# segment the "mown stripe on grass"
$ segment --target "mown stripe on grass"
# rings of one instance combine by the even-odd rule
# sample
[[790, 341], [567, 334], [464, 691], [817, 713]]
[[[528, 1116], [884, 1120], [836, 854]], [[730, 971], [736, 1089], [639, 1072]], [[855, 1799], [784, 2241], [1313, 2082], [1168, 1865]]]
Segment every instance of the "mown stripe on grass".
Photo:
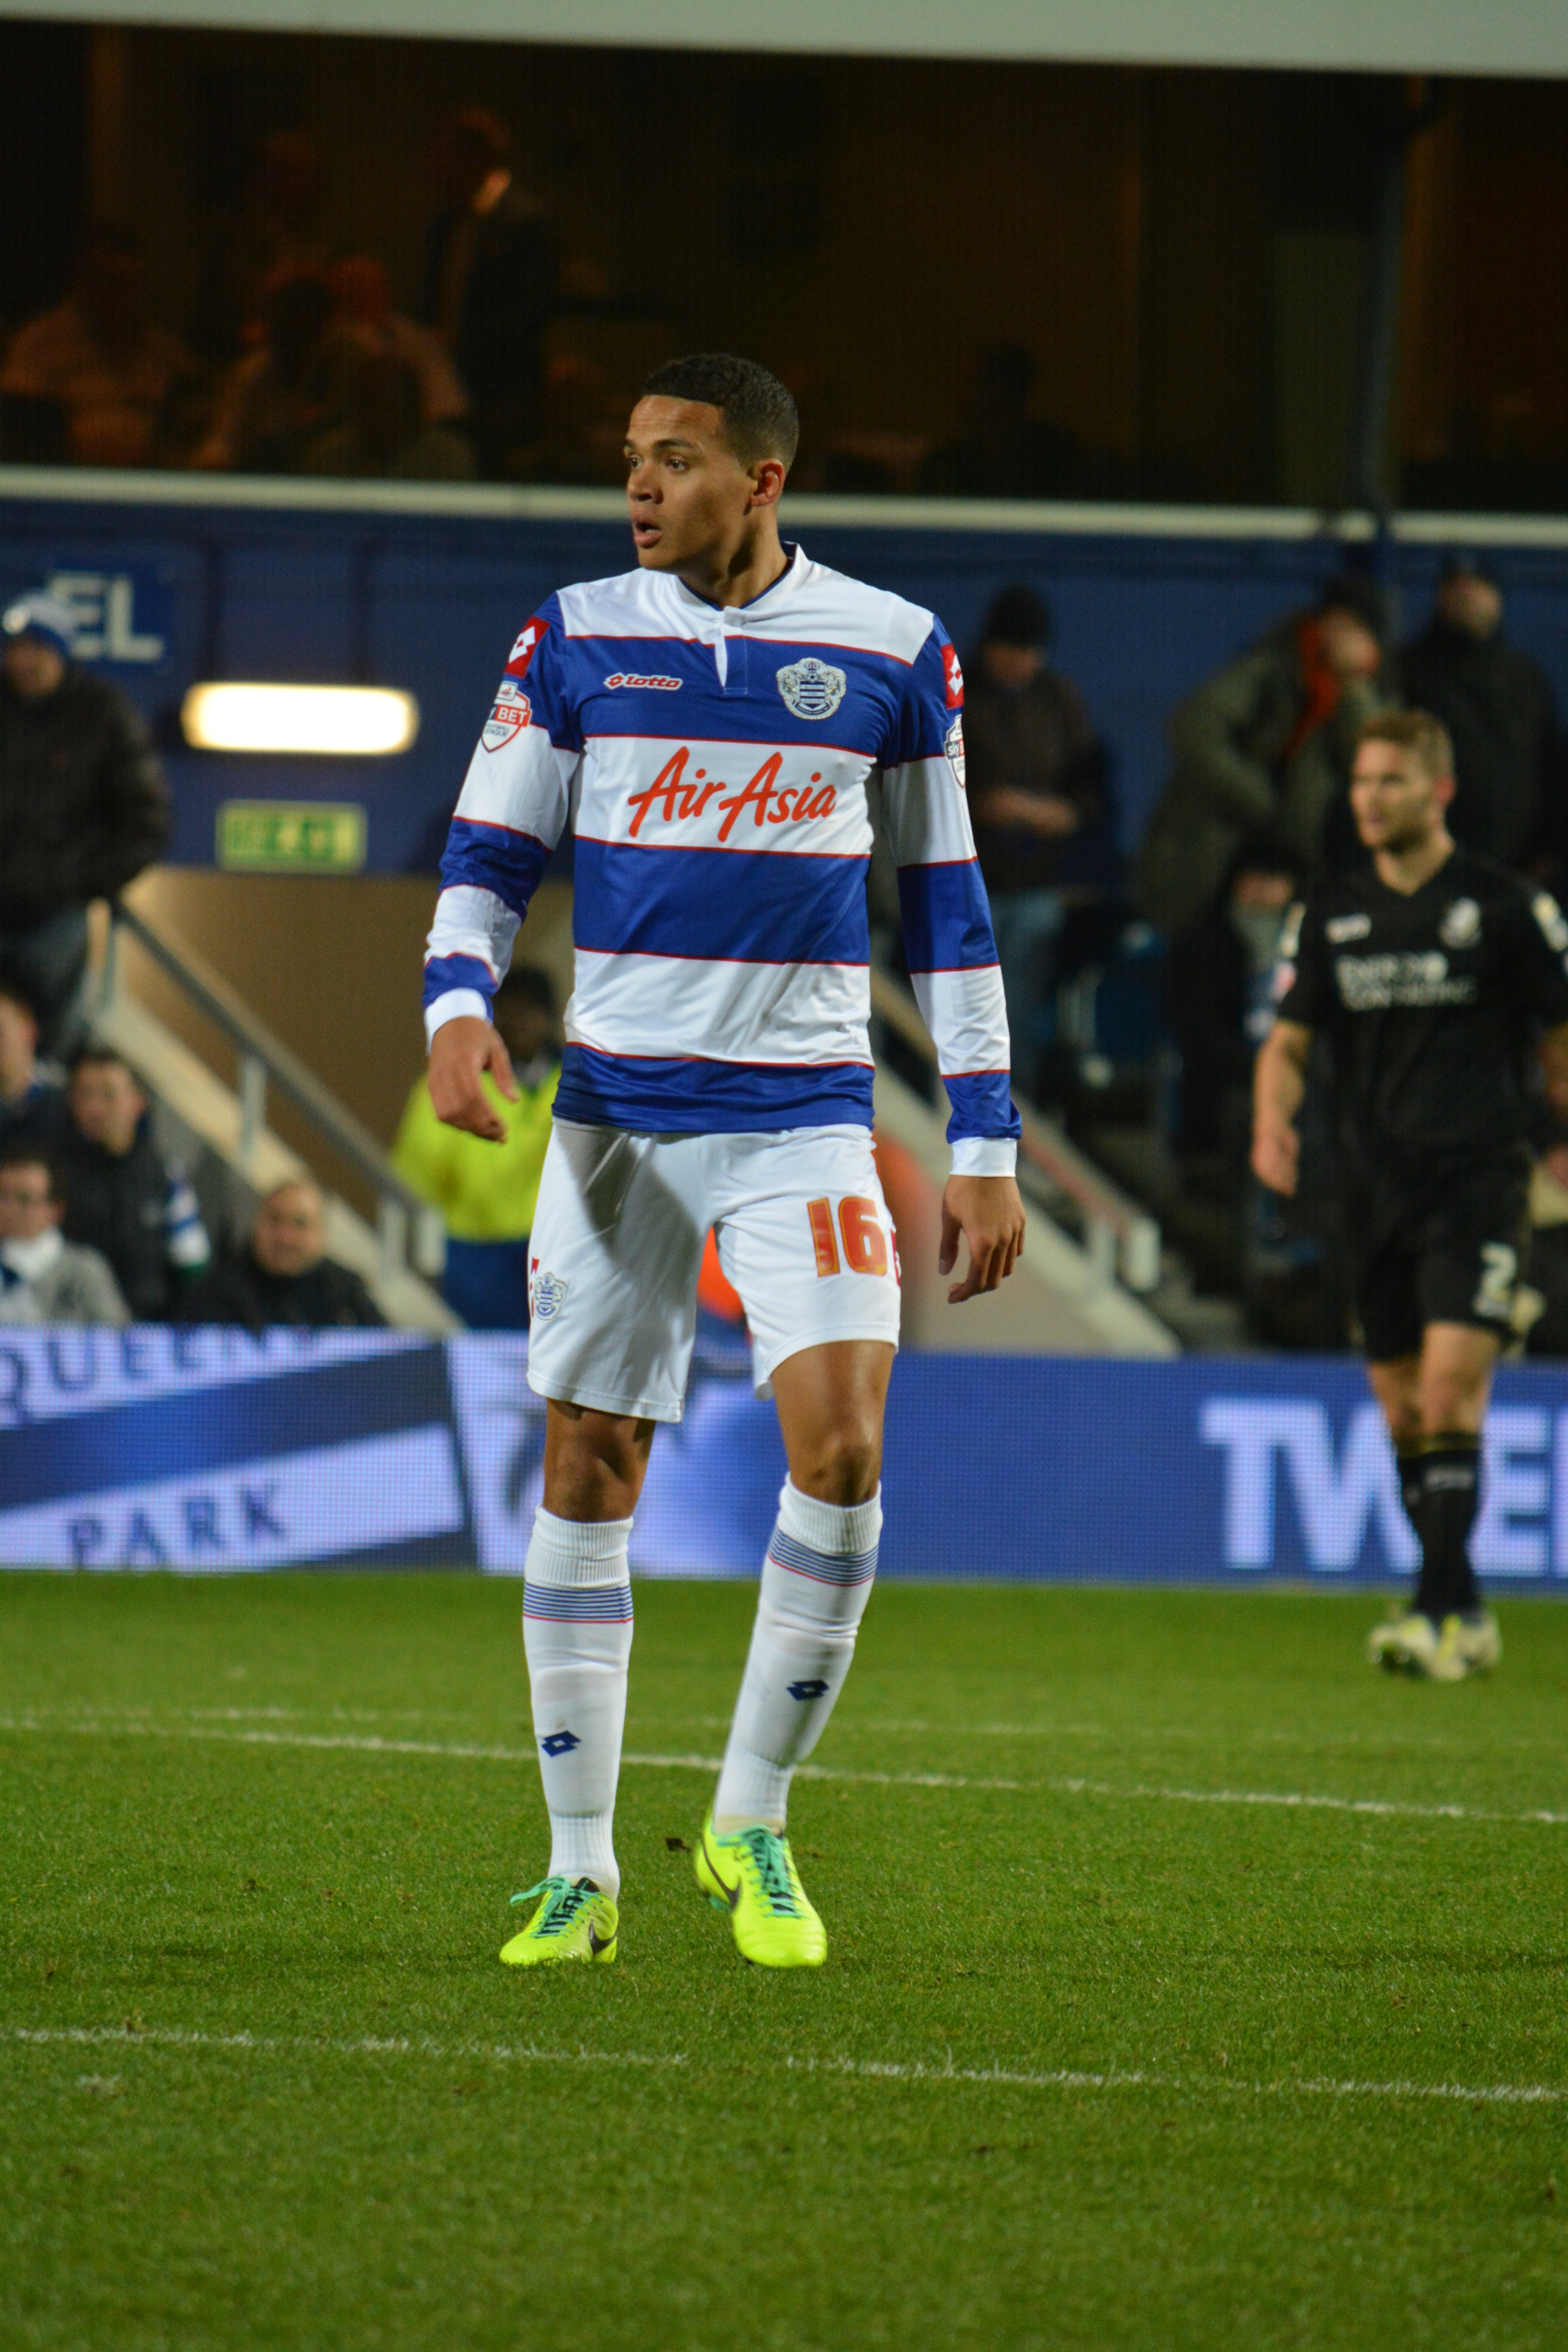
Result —
[[[1480, 2105], [1558, 2105], [1568, 2101], [1568, 2087], [1540, 2084], [1468, 2085], [1394, 2080], [1378, 2082], [1285, 2077], [1268, 2081], [1222, 2076], [1184, 2076], [1143, 2070], [1027, 2070], [906, 2062], [784, 2057], [775, 2071], [911, 2084], [956, 2084], [1042, 2090], [1152, 2090], [1194, 2095], [1440, 2100]], [[285, 2037], [121, 2025], [116, 2026], [12, 2030], [11, 2040], [26, 2045], [155, 2046], [200, 2051], [373, 2057], [416, 2056], [444, 2062], [602, 2065], [637, 2069], [679, 2068], [689, 2074], [726, 2074], [726, 2065], [693, 2066], [687, 2054], [543, 2048], [531, 2044], [457, 2042], [400, 2037]]]
[[[1087, 1796], [1121, 1801], [1260, 1807], [1352, 1815], [1568, 1827], [1568, 1813], [1536, 1808], [1505, 1812], [1450, 1803], [1345, 1797], [1300, 1791], [1184, 1789], [1139, 1784], [1125, 1788], [1074, 1776], [1034, 1780], [931, 1771], [892, 1771], [823, 1767], [807, 1763], [795, 1769], [799, 1779], [837, 1783], [1026, 1794]], [[202, 1725], [161, 1725], [136, 1720], [47, 1721], [36, 1717], [0, 1717], [0, 1733], [142, 1738], [534, 1765], [532, 1749], [476, 1743], [414, 1740], [374, 1735], [299, 1732]], [[628, 1752], [621, 1759], [626, 1768], [718, 1772], [721, 1759], [690, 1753]]]

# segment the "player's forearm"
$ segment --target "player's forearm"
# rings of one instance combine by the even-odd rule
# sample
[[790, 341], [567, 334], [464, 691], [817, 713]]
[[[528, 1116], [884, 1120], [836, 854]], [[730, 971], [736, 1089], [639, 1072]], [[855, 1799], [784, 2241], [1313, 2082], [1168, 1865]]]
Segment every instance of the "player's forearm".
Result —
[[1257, 1059], [1254, 1079], [1255, 1129], [1259, 1132], [1278, 1132], [1292, 1129], [1305, 1093], [1306, 1033], [1294, 1031], [1289, 1024], [1279, 1024], [1260, 1049]]

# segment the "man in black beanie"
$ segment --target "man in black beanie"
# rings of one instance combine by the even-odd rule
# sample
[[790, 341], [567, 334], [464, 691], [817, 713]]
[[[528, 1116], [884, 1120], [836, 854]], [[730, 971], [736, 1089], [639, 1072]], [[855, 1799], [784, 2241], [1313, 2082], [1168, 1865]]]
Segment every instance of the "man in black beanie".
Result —
[[1460, 554], [1452, 559], [1442, 572], [1431, 621], [1400, 656], [1405, 693], [1411, 707], [1428, 710], [1445, 725], [1453, 746], [1457, 791], [1447, 826], [1458, 845], [1518, 869], [1545, 833], [1552, 848], [1560, 848], [1564, 826], [1560, 807], [1560, 751], [1552, 685], [1538, 663], [1503, 637], [1504, 600], [1500, 585], [1479, 557]]
[[979, 646], [966, 672], [963, 730], [967, 790], [979, 863], [990, 900], [1013, 1045], [1013, 1087], [1032, 1095], [1039, 1046], [1039, 1014], [1050, 997], [1056, 940], [1063, 921], [1063, 901], [1055, 879], [1061, 846], [1098, 814], [1102, 755], [1079, 688], [1045, 660], [1053, 628], [1048, 607], [1032, 588], [1016, 584], [1001, 591], [987, 614]]

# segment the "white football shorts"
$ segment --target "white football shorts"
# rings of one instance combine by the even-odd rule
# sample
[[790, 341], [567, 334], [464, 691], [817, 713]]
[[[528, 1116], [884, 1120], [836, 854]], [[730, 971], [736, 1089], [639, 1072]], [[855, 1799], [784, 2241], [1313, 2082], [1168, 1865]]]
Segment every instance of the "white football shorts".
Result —
[[773, 1370], [788, 1356], [824, 1342], [861, 1338], [898, 1343], [900, 1298], [893, 1234], [866, 1128], [843, 1124], [767, 1133], [658, 1136], [556, 1120], [547, 1152], [530, 1244], [529, 1384], [540, 1395], [619, 1415], [679, 1423], [695, 1335], [698, 1278], [709, 1228], [714, 1231], [722, 1270], [742, 1298], [752, 1337], [756, 1392], [768, 1395]]

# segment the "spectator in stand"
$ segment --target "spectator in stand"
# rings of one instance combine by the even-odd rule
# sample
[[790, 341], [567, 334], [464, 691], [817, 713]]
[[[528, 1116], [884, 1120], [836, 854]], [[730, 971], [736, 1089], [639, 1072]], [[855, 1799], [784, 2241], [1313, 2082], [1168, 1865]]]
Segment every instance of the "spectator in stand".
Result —
[[40, 1066], [37, 1055], [38, 1022], [30, 993], [20, 981], [0, 972], [0, 1150], [20, 1144], [48, 1150], [57, 1142], [65, 1122], [64, 1092], [57, 1076]]
[[1542, 667], [1500, 635], [1505, 604], [1497, 581], [1478, 558], [1459, 555], [1447, 565], [1439, 583], [1435, 611], [1426, 631], [1405, 649], [1401, 664], [1405, 697], [1410, 707], [1431, 711], [1447, 729], [1454, 749], [1458, 792], [1447, 815], [1448, 829], [1459, 845], [1516, 868], [1523, 864], [1545, 830], [1561, 850], [1564, 827], [1560, 803], [1559, 739], [1552, 689]]
[[72, 607], [45, 593], [16, 601], [0, 619], [0, 961], [31, 994], [47, 1054], [68, 1052], [86, 968], [89, 902], [115, 896], [161, 852], [168, 835], [167, 791], [146, 728], [134, 708], [116, 688], [76, 665], [73, 656], [77, 622]]
[[311, 138], [297, 131], [279, 131], [268, 137], [260, 149], [238, 211], [222, 224], [204, 270], [193, 323], [195, 341], [207, 360], [226, 364], [241, 356], [258, 327], [264, 288], [289, 278], [321, 273], [329, 255], [321, 223], [322, 175], [320, 152]]
[[330, 336], [352, 365], [363, 355], [394, 358], [409, 369], [417, 382], [420, 424], [458, 426], [468, 413], [469, 399], [451, 358], [436, 333], [394, 310], [389, 275], [381, 261], [363, 255], [346, 257], [326, 271], [326, 281], [335, 307]]
[[1249, 651], [1208, 679], [1179, 705], [1170, 724], [1175, 771], [1151, 819], [1139, 861], [1139, 895], [1148, 919], [1173, 938], [1213, 905], [1238, 845], [1251, 832], [1271, 830], [1300, 862], [1304, 879], [1361, 856], [1348, 828], [1348, 778], [1359, 724], [1394, 699], [1383, 674], [1387, 625], [1384, 597], [1373, 582], [1342, 574], [1329, 582], [1311, 611], [1289, 614]]
[[22, 1144], [0, 1150], [0, 1324], [97, 1324], [123, 1327], [132, 1319], [107, 1261], [92, 1248], [67, 1243], [60, 1231], [64, 1200], [58, 1178], [47, 1155]]
[[446, 425], [420, 423], [418, 383], [411, 370], [390, 353], [363, 352], [349, 380], [347, 421], [322, 433], [304, 451], [300, 469], [304, 474], [362, 478], [466, 481], [475, 476], [473, 450], [466, 436]]
[[1062, 927], [1065, 905], [1055, 881], [1062, 845], [1094, 817], [1099, 807], [1103, 757], [1079, 688], [1046, 660], [1053, 620], [1045, 601], [1030, 587], [1016, 584], [1001, 592], [987, 613], [979, 646], [966, 670], [963, 732], [966, 787], [982, 875], [988, 893], [1013, 1040], [1015, 1085], [1033, 1096], [1040, 1013], [1052, 999], [1053, 947]]
[[132, 467], [170, 462], [165, 428], [174, 394], [195, 372], [195, 361], [177, 337], [151, 323], [146, 315], [143, 261], [139, 240], [127, 229], [105, 224], [89, 232], [81, 249], [74, 290], [61, 305], [21, 328], [10, 346], [0, 378], [5, 451], [12, 458], [58, 459], [90, 466]]
[[437, 1121], [423, 1076], [409, 1096], [392, 1153], [393, 1165], [411, 1188], [442, 1213], [448, 1234], [443, 1291], [447, 1303], [472, 1329], [519, 1329], [529, 1322], [528, 1246], [560, 1074], [560, 1045], [553, 991], [547, 972], [523, 966], [510, 972], [497, 991], [491, 1016], [511, 1060], [517, 1096], [510, 1100], [487, 1077], [486, 1095], [508, 1130], [504, 1143], [495, 1144]]
[[313, 1328], [382, 1328], [386, 1323], [360, 1276], [326, 1256], [324, 1206], [320, 1189], [309, 1179], [294, 1178], [274, 1187], [259, 1202], [249, 1243], [226, 1254], [191, 1286], [179, 1302], [177, 1319], [183, 1323], [235, 1326], [257, 1332], [274, 1326]]
[[1080, 453], [1076, 436], [1063, 426], [1044, 424], [1031, 414], [1037, 371], [1033, 356], [1020, 345], [1001, 342], [983, 349], [965, 405], [961, 437], [931, 453], [921, 470], [920, 487], [927, 495], [1046, 499], [1071, 495], [1079, 480]]
[[452, 357], [472, 400], [472, 425], [482, 474], [501, 477], [540, 434], [544, 331], [555, 304], [560, 268], [554, 234], [541, 200], [516, 185], [508, 161], [510, 136], [500, 119], [484, 108], [467, 107], [447, 119], [432, 144], [430, 170], [441, 204], [428, 232], [423, 314]]
[[288, 474], [299, 471], [304, 450], [323, 432], [342, 420], [343, 398], [342, 368], [329, 334], [333, 302], [323, 278], [305, 275], [275, 279], [264, 291], [260, 307], [265, 341], [235, 363], [222, 387], [209, 431], [194, 461], [198, 469]]
[[1300, 860], [1291, 849], [1273, 836], [1259, 835], [1242, 842], [1215, 903], [1173, 943], [1164, 968], [1167, 1016], [1182, 1061], [1180, 1114], [1173, 1147], [1188, 1181], [1214, 1181], [1228, 1193], [1238, 1193], [1246, 1180], [1251, 1139], [1253, 1067], [1257, 1051], [1272, 1026], [1278, 948], [1289, 908], [1300, 885]]
[[108, 1259], [136, 1322], [171, 1321], [182, 1293], [210, 1262], [211, 1247], [194, 1192], [183, 1173], [164, 1160], [154, 1140], [148, 1097], [130, 1066], [109, 1047], [88, 1045], [74, 1056], [68, 1096], [68, 1123], [56, 1152], [66, 1197], [64, 1229], [67, 1239], [89, 1245]]

